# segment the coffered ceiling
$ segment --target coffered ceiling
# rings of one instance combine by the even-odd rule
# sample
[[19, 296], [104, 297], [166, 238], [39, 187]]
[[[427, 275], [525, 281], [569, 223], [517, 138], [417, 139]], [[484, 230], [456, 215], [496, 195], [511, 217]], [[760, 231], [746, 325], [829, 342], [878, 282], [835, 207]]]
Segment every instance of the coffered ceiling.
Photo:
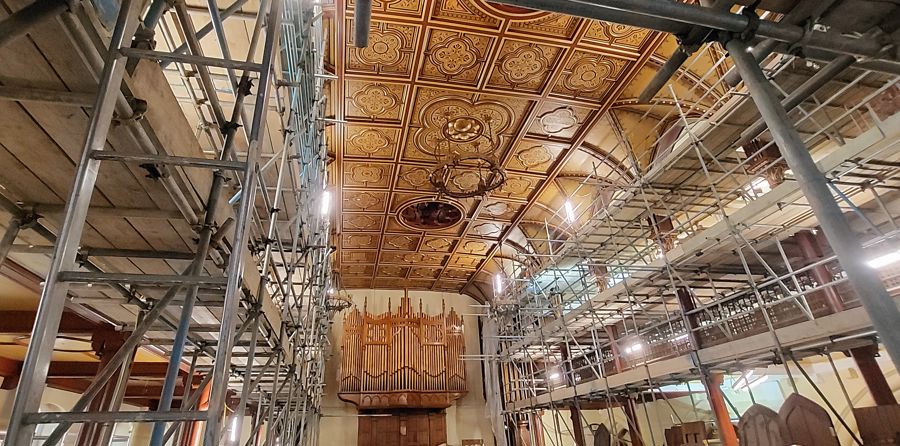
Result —
[[[633, 100], [663, 59], [657, 52], [670, 52], [673, 44], [671, 37], [638, 28], [492, 4], [479, 0], [375, 0], [368, 48], [358, 49], [353, 44], [353, 3], [339, 2], [333, 14], [325, 19], [330, 31], [327, 63], [338, 78], [329, 84], [329, 112], [336, 122], [327, 129], [333, 157], [332, 176], [340, 209], [335, 217], [336, 239], [335, 267], [345, 288], [414, 288], [479, 294], [472, 283], [490, 283], [490, 274], [518, 252], [545, 252], [534, 240], [543, 232], [566, 238], [563, 205], [568, 198], [576, 207], [597, 202], [596, 197], [630, 181], [652, 156], [653, 148], [645, 132], [623, 132], [623, 126], [638, 126], [642, 108]], [[450, 228], [421, 230], [402, 222], [397, 213], [408, 204], [437, 198], [437, 192], [428, 179], [433, 168], [453, 151], [460, 153], [472, 151], [495, 155], [509, 175], [502, 186], [484, 196], [457, 200], [442, 197], [462, 210], [463, 220]], [[478, 176], [461, 174], [451, 180], [461, 187], [477, 184]], [[584, 183], [587, 174], [607, 179], [607, 184]], [[700, 63], [694, 71], [708, 69], [711, 63]], [[715, 101], [715, 91], [703, 101]]]

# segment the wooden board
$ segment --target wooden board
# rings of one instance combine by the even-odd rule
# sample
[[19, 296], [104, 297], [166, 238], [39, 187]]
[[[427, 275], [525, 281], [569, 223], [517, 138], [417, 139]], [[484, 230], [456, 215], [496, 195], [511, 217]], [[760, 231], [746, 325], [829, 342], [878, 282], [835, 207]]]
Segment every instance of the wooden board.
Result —
[[739, 427], [739, 435], [741, 442], [741, 446], [785, 446], [789, 444], [786, 429], [783, 422], [776, 412], [765, 406], [754, 404], [743, 415], [740, 420]]
[[788, 438], [791, 444], [803, 446], [839, 446], [832, 421], [827, 411], [811, 400], [795, 392], [787, 398], [779, 411], [779, 415], [787, 428]]
[[866, 445], [900, 445], [900, 405], [892, 405], [888, 406], [880, 406], [872, 407], [854, 408], [853, 412], [857, 423], [862, 442]]

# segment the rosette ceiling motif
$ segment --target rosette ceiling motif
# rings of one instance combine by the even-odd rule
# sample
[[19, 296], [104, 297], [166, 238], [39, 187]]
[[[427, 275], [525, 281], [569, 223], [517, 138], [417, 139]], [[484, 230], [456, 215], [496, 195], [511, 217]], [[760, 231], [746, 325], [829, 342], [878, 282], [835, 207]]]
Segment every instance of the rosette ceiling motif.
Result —
[[[656, 122], [641, 131], [641, 115], [647, 110], [634, 100], [675, 44], [671, 37], [644, 29], [498, 5], [477, 0], [375, 0], [368, 47], [360, 49], [353, 44], [353, 3], [338, 2], [337, 10], [325, 20], [329, 29], [329, 52], [325, 61], [338, 78], [329, 84], [329, 114], [335, 118], [328, 131], [338, 208], [335, 265], [344, 288], [404, 288], [464, 292], [482, 299], [493, 274], [507, 267], [504, 262], [521, 261], [523, 253], [542, 254], [549, 248], [537, 239], [566, 238], [571, 228], [563, 208], [567, 199], [580, 212], [629, 183], [635, 172], [652, 159], [654, 148], [643, 142]], [[475, 153], [492, 160], [506, 173], [500, 185], [487, 193], [468, 198], [439, 197], [431, 173], [451, 157], [465, 158]], [[444, 171], [446, 187], [464, 192], [478, 188], [488, 168]], [[701, 54], [691, 70], [702, 74], [719, 55]], [[700, 101], [715, 101], [718, 92], [713, 91]], [[671, 93], [663, 92], [657, 100], [664, 104]], [[683, 77], [697, 83], [697, 75], [687, 72]]]

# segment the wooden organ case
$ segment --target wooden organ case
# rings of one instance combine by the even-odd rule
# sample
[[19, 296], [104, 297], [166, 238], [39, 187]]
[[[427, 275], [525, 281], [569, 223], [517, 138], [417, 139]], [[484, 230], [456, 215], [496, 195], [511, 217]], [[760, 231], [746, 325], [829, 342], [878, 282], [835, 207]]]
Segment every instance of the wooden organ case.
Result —
[[354, 404], [360, 409], [444, 409], [467, 393], [465, 366], [461, 357], [464, 353], [463, 319], [452, 308], [448, 313], [443, 302], [441, 314], [427, 316], [422, 310], [421, 300], [417, 313], [412, 310], [409, 296], [404, 296], [396, 312], [389, 311], [381, 314], [369, 314], [365, 303], [362, 312], [356, 307], [344, 317], [339, 398]]

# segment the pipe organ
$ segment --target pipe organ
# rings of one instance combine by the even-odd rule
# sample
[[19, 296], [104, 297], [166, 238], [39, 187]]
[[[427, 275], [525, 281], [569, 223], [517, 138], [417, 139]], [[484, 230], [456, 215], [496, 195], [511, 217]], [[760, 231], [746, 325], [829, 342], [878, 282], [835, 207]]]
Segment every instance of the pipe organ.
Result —
[[369, 314], [365, 303], [362, 312], [356, 307], [344, 317], [339, 398], [354, 403], [361, 409], [416, 408], [445, 408], [467, 393], [465, 366], [461, 357], [464, 353], [463, 320], [452, 308], [448, 313], [443, 302], [441, 314], [425, 315], [420, 300], [418, 312], [412, 310], [409, 297], [404, 295], [396, 312], [389, 311], [379, 314]]

